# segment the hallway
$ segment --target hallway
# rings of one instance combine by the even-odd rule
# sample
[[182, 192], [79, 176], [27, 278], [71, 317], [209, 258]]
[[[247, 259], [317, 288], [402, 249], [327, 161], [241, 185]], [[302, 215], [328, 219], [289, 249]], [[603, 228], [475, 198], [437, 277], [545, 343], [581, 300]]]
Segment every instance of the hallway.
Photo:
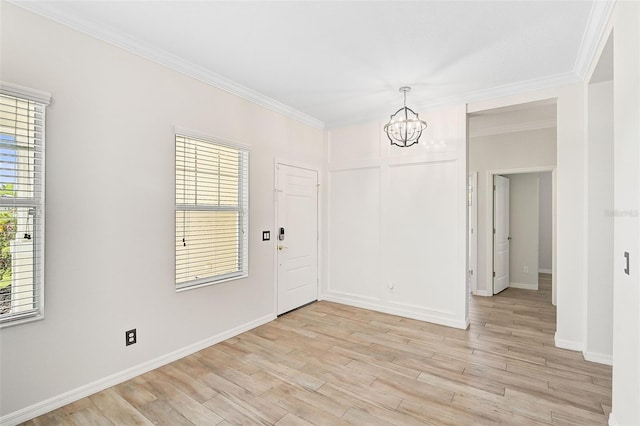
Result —
[[[602, 425], [606, 424], [611, 408], [611, 366], [585, 361], [580, 353], [556, 348], [554, 344], [554, 336], [556, 328], [556, 308], [551, 303], [552, 292], [551, 275], [540, 273], [538, 291], [508, 288], [492, 298], [473, 296], [470, 306], [471, 334], [477, 336], [479, 340], [487, 342], [487, 346], [477, 348], [474, 353], [499, 353], [506, 365], [507, 372], [531, 378], [531, 384], [511, 382], [507, 379], [512, 374], [506, 374], [503, 379], [505, 384], [505, 396], [512, 396], [517, 399], [523, 399], [526, 394], [535, 410], [551, 410], [552, 421], [564, 424], [581, 424], [588, 419], [580, 420], [584, 414], [597, 423], [599, 417]], [[532, 384], [537, 381], [546, 381], [548, 389], [535, 389]], [[481, 377], [488, 378], [495, 377], [487, 371]], [[557, 412], [560, 406], [565, 407]]]

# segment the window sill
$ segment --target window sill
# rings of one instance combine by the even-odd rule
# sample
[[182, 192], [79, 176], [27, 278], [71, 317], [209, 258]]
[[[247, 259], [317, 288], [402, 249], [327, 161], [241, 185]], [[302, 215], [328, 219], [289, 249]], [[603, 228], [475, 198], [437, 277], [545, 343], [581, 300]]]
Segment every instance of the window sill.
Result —
[[207, 281], [200, 283], [189, 285], [185, 285], [181, 287], [177, 287], [176, 290], [177, 293], [195, 289], [222, 283], [235, 280], [246, 278], [248, 277], [248, 273], [244, 273], [232, 276], [225, 278], [215, 280]]
[[0, 329], [6, 328], [23, 324], [43, 320], [45, 315], [38, 313], [38, 314], [34, 314], [17, 319], [10, 320], [6, 320], [0, 323]]

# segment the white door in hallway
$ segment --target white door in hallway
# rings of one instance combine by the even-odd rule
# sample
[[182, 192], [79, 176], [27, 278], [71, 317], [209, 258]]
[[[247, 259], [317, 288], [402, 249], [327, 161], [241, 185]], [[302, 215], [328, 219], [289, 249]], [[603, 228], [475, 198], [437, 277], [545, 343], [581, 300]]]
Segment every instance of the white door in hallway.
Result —
[[494, 178], [494, 227], [493, 231], [494, 235], [493, 252], [493, 294], [497, 294], [505, 289], [509, 286], [509, 269], [510, 231], [509, 226], [510, 222], [509, 211], [509, 179], [502, 176], [495, 175]]
[[277, 210], [277, 218], [276, 241], [278, 266], [277, 271], [277, 314], [279, 315], [318, 299], [318, 171], [281, 164], [276, 164]]

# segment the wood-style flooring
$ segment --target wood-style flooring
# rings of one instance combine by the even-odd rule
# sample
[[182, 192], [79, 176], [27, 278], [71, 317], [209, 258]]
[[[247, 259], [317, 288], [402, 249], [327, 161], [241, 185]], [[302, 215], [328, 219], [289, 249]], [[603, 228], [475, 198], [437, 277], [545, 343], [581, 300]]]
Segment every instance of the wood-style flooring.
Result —
[[29, 421], [27, 425], [114, 425], [142, 424], [185, 425], [273, 424], [280, 425], [417, 425], [550, 424], [573, 425], [606, 425], [611, 403], [611, 367], [584, 361], [580, 353], [554, 348], [555, 309], [551, 304], [550, 278], [543, 275], [539, 291], [508, 289], [493, 298], [473, 297], [470, 305], [471, 327], [466, 331], [327, 302], [317, 302], [280, 317], [274, 321], [158, 369]]

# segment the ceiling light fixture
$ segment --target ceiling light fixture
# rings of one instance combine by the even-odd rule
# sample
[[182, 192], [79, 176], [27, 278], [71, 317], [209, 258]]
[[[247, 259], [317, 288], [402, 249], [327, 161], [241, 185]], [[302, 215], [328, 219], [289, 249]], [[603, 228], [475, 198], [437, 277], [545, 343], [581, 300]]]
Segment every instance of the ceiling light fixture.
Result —
[[383, 127], [392, 145], [403, 147], [408, 147], [418, 143], [423, 130], [428, 126], [425, 121], [419, 119], [419, 115], [406, 106], [406, 95], [412, 88], [403, 85], [399, 90], [404, 96], [404, 107], [395, 112], [390, 118], [390, 121]]

